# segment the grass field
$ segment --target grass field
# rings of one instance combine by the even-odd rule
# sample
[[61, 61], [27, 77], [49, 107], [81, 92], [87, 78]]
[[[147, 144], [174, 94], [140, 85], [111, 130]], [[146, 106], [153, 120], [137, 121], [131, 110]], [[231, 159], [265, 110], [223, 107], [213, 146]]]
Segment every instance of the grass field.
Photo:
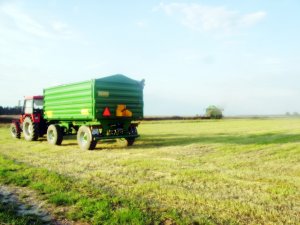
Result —
[[95, 224], [160, 224], [300, 224], [300, 119], [244, 119], [226, 120], [218, 121], [154, 121], [142, 122], [139, 128], [140, 137], [133, 146], [128, 148], [125, 141], [98, 143], [96, 151], [80, 151], [74, 139], [64, 140], [62, 146], [50, 146], [45, 139], [35, 142], [11, 139], [7, 125], [0, 125], [0, 183], [26, 186], [36, 191], [40, 196], [59, 209], [56, 213], [71, 220], [80, 221]]

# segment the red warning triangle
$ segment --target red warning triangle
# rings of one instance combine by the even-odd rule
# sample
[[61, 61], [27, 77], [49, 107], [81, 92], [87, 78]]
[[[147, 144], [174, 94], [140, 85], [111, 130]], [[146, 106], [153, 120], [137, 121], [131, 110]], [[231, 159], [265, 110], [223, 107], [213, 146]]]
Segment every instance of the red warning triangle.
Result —
[[107, 106], [104, 110], [102, 115], [105, 116], [111, 116], [111, 115], [110, 111], [108, 107]]

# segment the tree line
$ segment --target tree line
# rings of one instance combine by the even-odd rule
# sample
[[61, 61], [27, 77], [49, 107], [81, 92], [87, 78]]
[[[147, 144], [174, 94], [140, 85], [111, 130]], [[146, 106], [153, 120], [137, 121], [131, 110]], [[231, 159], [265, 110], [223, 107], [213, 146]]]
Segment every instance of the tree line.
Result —
[[[206, 112], [205, 116], [212, 119], [221, 119], [223, 116], [222, 111], [223, 110], [217, 107], [212, 105], [213, 106], [209, 106], [206, 110]], [[21, 111], [22, 107], [18, 106], [10, 107], [6, 107], [0, 106], [0, 115], [17, 115], [21, 113]]]
[[16, 115], [21, 113], [21, 107], [17, 106], [11, 107], [6, 107], [0, 106], [0, 115]]

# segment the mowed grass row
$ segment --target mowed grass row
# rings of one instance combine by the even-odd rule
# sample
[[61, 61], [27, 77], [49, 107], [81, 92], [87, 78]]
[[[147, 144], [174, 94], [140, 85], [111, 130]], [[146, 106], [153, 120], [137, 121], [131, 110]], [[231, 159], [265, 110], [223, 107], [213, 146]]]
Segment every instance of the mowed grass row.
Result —
[[[137, 208], [137, 204], [131, 201], [113, 196], [99, 189], [94, 188], [87, 182], [78, 181], [62, 175], [49, 171], [46, 169], [29, 166], [23, 163], [18, 163], [0, 156], [0, 184], [27, 187], [37, 192], [41, 198], [46, 199], [50, 206], [48, 210], [52, 211], [52, 217], [65, 220], [65, 218], [77, 221], [79, 220], [91, 224], [151, 224], [157, 221], [165, 221], [161, 218], [157, 218], [155, 214], [147, 213], [143, 207]], [[16, 204], [5, 204], [1, 201], [0, 208], [0, 222], [5, 222], [5, 224], [46, 224], [43, 220], [37, 216], [28, 214], [21, 217], [18, 213]]]
[[[127, 149], [125, 141], [98, 143], [96, 151], [83, 151], [79, 149], [75, 140], [65, 140], [61, 146], [51, 146], [44, 140], [33, 143], [11, 139], [6, 126], [0, 129], [0, 146], [1, 155], [30, 167], [41, 168], [69, 179], [71, 183], [76, 181], [86, 183], [94, 190], [99, 190], [104, 193], [126, 202], [131, 203], [130, 207], [124, 203], [127, 211], [133, 210], [139, 212], [129, 220], [135, 218], [134, 223], [142, 218], [147, 218], [140, 223], [157, 223], [169, 219], [178, 223], [185, 224], [196, 222], [203, 224], [300, 224], [300, 119], [256, 119], [226, 120], [218, 121], [170, 121], [142, 122], [139, 128], [141, 138], [131, 147]], [[69, 206], [76, 205], [80, 197]], [[80, 191], [84, 192], [85, 186]]]

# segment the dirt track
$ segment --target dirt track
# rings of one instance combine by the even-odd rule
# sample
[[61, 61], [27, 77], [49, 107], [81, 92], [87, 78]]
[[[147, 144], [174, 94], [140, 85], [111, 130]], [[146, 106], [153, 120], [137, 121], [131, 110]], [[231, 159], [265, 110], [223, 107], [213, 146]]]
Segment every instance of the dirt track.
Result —
[[37, 217], [46, 224], [61, 225], [72, 225], [76, 223], [65, 220], [60, 220], [55, 218], [48, 209], [49, 207], [46, 202], [38, 199], [35, 192], [23, 187], [19, 187], [2, 185], [0, 187], [0, 202], [5, 205], [9, 206], [13, 206], [16, 212], [16, 214], [21, 216], [32, 215]]

